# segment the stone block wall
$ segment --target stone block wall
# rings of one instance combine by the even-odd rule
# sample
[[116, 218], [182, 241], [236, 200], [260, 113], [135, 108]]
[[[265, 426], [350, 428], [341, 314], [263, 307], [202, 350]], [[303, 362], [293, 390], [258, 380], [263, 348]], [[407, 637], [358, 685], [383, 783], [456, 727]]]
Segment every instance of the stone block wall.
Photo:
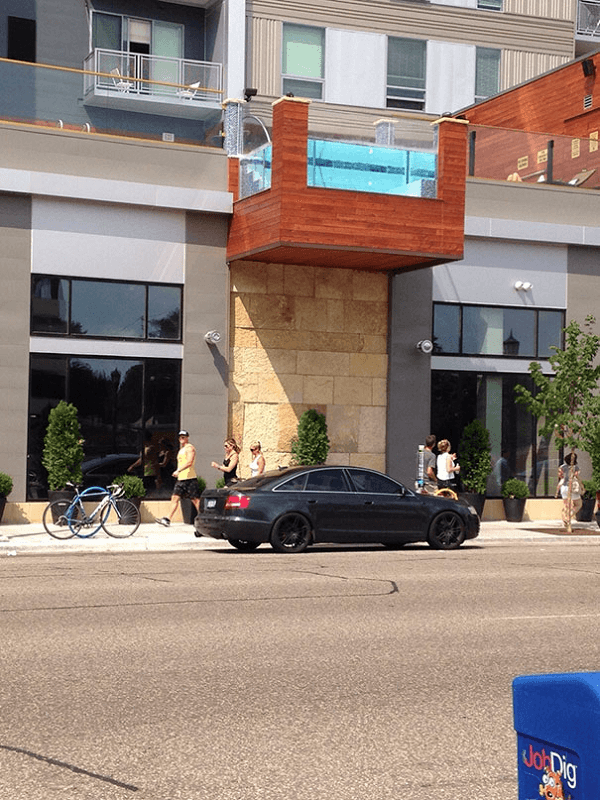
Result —
[[325, 414], [331, 446], [327, 463], [360, 465], [385, 470], [387, 379], [388, 278], [385, 274], [352, 270], [239, 261], [231, 263], [231, 287], [230, 430], [242, 448], [240, 459], [242, 476], [249, 476], [250, 442], [256, 439], [261, 441], [268, 469], [291, 463], [291, 439], [296, 435], [298, 420], [305, 409], [315, 408]]

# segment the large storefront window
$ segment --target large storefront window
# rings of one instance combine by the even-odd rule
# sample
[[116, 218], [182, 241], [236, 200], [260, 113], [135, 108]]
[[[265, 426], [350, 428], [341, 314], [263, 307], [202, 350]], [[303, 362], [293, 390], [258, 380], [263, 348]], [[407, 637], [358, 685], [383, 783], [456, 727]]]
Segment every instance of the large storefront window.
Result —
[[490, 432], [493, 470], [488, 481], [488, 497], [499, 497], [502, 484], [508, 477], [516, 477], [527, 482], [532, 496], [546, 496], [554, 494], [560, 455], [553, 442], [538, 437], [535, 418], [520, 404], [515, 403], [515, 385], [521, 384], [532, 390], [532, 380], [528, 374], [492, 374], [435, 370], [432, 375], [431, 431], [439, 438], [448, 438], [460, 461], [460, 441], [464, 427], [474, 419], [479, 419]]
[[181, 341], [182, 288], [176, 285], [152, 284], [32, 275], [31, 333], [103, 338]]
[[[28, 498], [33, 499], [46, 496], [46, 472], [40, 463], [49, 411], [63, 398], [76, 406], [84, 440], [85, 468], [91, 470], [101, 465], [110, 480], [134, 462], [148, 443], [158, 452], [166, 439], [176, 452], [179, 421], [181, 361], [171, 359], [137, 359], [33, 354], [31, 358], [30, 383], [28, 467]], [[169, 496], [171, 487], [161, 485], [160, 479], [152, 487], [153, 497]], [[144, 463], [139, 468], [140, 477], [144, 475]]]

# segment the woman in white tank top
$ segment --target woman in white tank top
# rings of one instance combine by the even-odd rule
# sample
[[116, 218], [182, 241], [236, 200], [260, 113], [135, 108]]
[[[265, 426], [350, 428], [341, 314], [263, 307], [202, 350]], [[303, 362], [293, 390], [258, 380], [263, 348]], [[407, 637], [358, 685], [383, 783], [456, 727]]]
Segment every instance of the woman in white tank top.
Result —
[[460, 466], [454, 462], [455, 455], [451, 455], [449, 451], [451, 446], [449, 440], [443, 439], [438, 444], [439, 455], [437, 457], [437, 476], [438, 484], [442, 487], [450, 486], [452, 484], [460, 470]]
[[253, 460], [250, 464], [251, 476], [253, 477], [264, 472], [265, 470], [265, 459], [262, 453], [260, 440], [251, 444], [250, 449], [253, 456]]

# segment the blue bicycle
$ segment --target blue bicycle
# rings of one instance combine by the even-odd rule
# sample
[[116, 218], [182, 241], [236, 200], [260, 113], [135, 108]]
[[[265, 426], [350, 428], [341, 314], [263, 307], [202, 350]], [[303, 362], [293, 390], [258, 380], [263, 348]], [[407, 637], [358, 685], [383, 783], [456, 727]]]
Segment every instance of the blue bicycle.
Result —
[[[76, 536], [83, 538], [91, 537], [102, 528], [109, 536], [120, 538], [131, 536], [138, 528], [141, 520], [139, 509], [129, 500], [122, 497], [124, 489], [121, 484], [113, 484], [106, 488], [94, 486], [81, 491], [79, 487], [69, 482], [68, 486], [74, 489], [75, 495], [72, 500], [58, 500], [48, 504], [43, 513], [43, 524], [47, 533], [56, 539], [66, 539]], [[95, 505], [90, 510], [90, 504]]]

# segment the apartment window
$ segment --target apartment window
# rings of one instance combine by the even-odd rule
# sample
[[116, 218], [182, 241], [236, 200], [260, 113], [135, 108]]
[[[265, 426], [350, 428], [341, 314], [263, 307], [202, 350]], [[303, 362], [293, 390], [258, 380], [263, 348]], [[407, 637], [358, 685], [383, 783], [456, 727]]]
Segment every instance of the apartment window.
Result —
[[477, 47], [476, 54], [475, 102], [478, 102], [496, 94], [499, 92], [500, 71], [500, 61], [501, 51], [496, 49]]
[[483, 10], [502, 11], [503, 7], [503, 0], [478, 0], [477, 4], [477, 8]]
[[433, 333], [434, 349], [435, 354], [478, 355], [531, 358], [547, 358], [553, 354], [552, 347], [561, 347], [563, 339], [564, 311], [525, 308], [466, 305], [434, 303]]
[[34, 275], [32, 279], [31, 324], [31, 333], [84, 337], [172, 341], [181, 341], [182, 288], [176, 285], [135, 283], [65, 278], [52, 276]]
[[182, 25], [154, 20], [125, 17], [113, 14], [94, 12], [92, 18], [92, 48], [96, 48], [141, 55], [149, 55], [176, 58], [183, 58], [183, 48], [184, 30]]
[[283, 27], [283, 45], [282, 64], [283, 94], [291, 93], [295, 96], [317, 99], [323, 99], [325, 29], [285, 23]]
[[7, 25], [7, 58], [10, 59], [31, 62], [36, 62], [36, 20], [10, 16], [8, 16]]
[[424, 110], [425, 106], [426, 56], [426, 42], [420, 40], [392, 37], [388, 37], [387, 91], [386, 107], [416, 110]]

